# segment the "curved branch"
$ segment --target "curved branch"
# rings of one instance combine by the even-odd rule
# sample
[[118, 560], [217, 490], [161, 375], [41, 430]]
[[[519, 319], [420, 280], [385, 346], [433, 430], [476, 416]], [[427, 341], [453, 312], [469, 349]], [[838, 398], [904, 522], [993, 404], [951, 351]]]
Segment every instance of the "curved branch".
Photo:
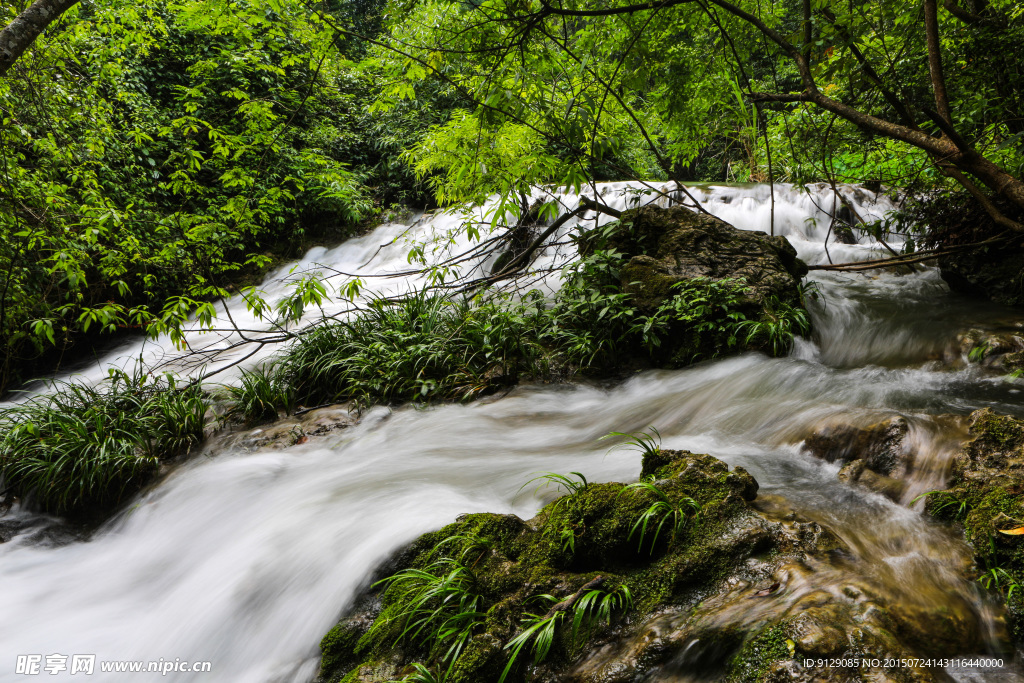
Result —
[[968, 11], [959, 6], [957, 0], [945, 0], [943, 5], [946, 10], [955, 17], [964, 23], [971, 24], [981, 21], [984, 18]]

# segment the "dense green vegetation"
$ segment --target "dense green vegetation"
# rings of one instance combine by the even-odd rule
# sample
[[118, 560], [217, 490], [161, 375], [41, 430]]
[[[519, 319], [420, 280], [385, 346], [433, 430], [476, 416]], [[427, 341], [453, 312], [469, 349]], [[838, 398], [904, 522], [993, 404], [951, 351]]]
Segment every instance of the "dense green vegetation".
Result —
[[[740, 180], [870, 182], [908, 189], [956, 193], [953, 205], [973, 204], [972, 230], [943, 231], [940, 223], [924, 244], [965, 243], [1021, 231], [1022, 175], [1024, 13], [1010, 0], [977, 0], [913, 6], [883, 0], [840, 6], [822, 0], [766, 3], [668, 1], [654, 5], [442, 0], [305, 4], [291, 0], [228, 2], [96, 0], [72, 5], [12, 63], [0, 83], [0, 272], [0, 344], [3, 386], [45, 369], [76, 340], [92, 346], [100, 332], [175, 333], [191, 314], [208, 323], [208, 304], [310, 239], [340, 238], [394, 203], [478, 202], [496, 192], [501, 200], [493, 211], [494, 248], [511, 239], [527, 188], [539, 184], [576, 189], [600, 179]], [[907, 230], [909, 221], [867, 226], [864, 231]], [[23, 7], [7, 2], [0, 16], [13, 19]]]
[[[206, 301], [253, 277], [280, 255], [292, 255], [312, 240], [339, 239], [395, 202], [424, 202], [411, 174], [396, 162], [399, 152], [445, 112], [421, 104], [370, 116], [374, 79], [354, 63], [366, 46], [339, 38], [298, 2], [271, 8], [258, 3], [142, 2], [81, 4], [1, 81], [0, 172], [0, 270], [4, 275], [0, 307], [0, 386], [24, 377], [25, 359], [57, 359], [48, 349], [63, 349], [84, 335], [139, 328], [154, 334], [173, 330]], [[382, 9], [372, 3], [360, 8], [360, 23], [372, 26]]]
[[[514, 384], [523, 378], [542, 380], [570, 377], [579, 373], [617, 373], [629, 368], [654, 365], [678, 367], [733, 351], [758, 348], [777, 355], [787, 352], [795, 334], [808, 331], [806, 312], [795, 307], [748, 320], [745, 284], [739, 281], [698, 279], [678, 287], [654, 312], [645, 312], [618, 285], [618, 258], [605, 251], [574, 264], [563, 287], [550, 304], [536, 290], [521, 300], [490, 296], [455, 298], [423, 290], [398, 300], [371, 299], [363, 312], [346, 321], [319, 326], [298, 339], [273, 366], [245, 375], [240, 386], [231, 390], [239, 412], [252, 422], [270, 419], [299, 405], [316, 405], [353, 400], [361, 404], [470, 399]], [[660, 351], [669, 335], [689, 342], [669, 358]]]
[[198, 386], [178, 387], [172, 375], [154, 378], [143, 372], [111, 371], [108, 381], [97, 386], [74, 383], [59, 383], [47, 394], [0, 413], [0, 469], [7, 492], [31, 497], [41, 509], [57, 513], [77, 513], [91, 515], [111, 510], [154, 478], [161, 464], [182, 455], [203, 439], [208, 403]]

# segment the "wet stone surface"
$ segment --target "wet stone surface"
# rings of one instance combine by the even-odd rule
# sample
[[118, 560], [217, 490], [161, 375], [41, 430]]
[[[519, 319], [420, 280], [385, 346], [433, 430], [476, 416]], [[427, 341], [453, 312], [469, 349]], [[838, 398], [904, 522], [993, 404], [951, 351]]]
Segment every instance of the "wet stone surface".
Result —
[[[465, 556], [486, 615], [470, 643], [452, 665], [449, 681], [496, 681], [508, 658], [507, 644], [524, 628], [519, 618], [535, 609], [532, 596], [547, 594], [563, 600], [599, 578], [603, 586], [629, 586], [634, 608], [573, 641], [567, 622], [556, 629], [551, 653], [536, 666], [521, 662], [512, 668], [508, 681], [577, 681], [581, 683], [623, 683], [639, 681], [795, 681], [844, 680], [851, 672], [828, 666], [805, 666], [807, 659], [860, 657], [879, 659], [938, 656], [977, 651], [984, 641], [974, 606], [956, 598], [938, 601], [926, 590], [910, 596], [865, 575], [853, 549], [823, 524], [805, 519], [781, 496], [757, 494], [757, 482], [741, 468], [730, 469], [712, 456], [660, 449], [645, 456], [643, 472], [671, 505], [692, 496], [699, 509], [676, 538], [660, 540], [649, 553], [629, 531], [656, 497], [638, 496], [621, 484], [596, 484], [552, 502], [530, 521], [510, 515], [468, 514], [444, 529], [423, 536], [389, 565], [388, 572], [409, 569], [436, 571], [437, 564]], [[388, 681], [413, 673], [413, 663], [431, 663], [438, 651], [388, 634], [401, 616], [403, 591], [371, 589], [323, 640], [321, 682]], [[942, 672], [910, 667], [887, 669], [880, 666], [857, 671], [864, 681], [947, 681]], [[566, 528], [577, 534], [572, 549], [559, 542]], [[476, 538], [473, 548], [460, 550], [459, 543]]]

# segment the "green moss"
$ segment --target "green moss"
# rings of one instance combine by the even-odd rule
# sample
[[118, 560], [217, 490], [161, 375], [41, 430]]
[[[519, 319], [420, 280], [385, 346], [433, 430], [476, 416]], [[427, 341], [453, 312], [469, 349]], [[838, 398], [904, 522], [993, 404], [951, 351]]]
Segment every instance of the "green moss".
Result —
[[[635, 524], [653, 500], [652, 494], [616, 483], [594, 484], [552, 502], [528, 523], [512, 515], [468, 514], [440, 530], [423, 535], [403, 555], [399, 566], [429, 570], [441, 558], [457, 559], [473, 573], [473, 590], [481, 596], [486, 614], [459, 657], [451, 665], [450, 682], [497, 680], [508, 659], [505, 645], [523, 629], [524, 615], [545, 611], [549, 604], [536, 599], [545, 593], [562, 600], [599, 576], [608, 592], [624, 584], [633, 596], [634, 613], [647, 614], [685, 592], [712, 585], [756, 550], [756, 544], [721, 543], [738, 517], [751, 514], [744, 503], [757, 488], [751, 477], [740, 469], [730, 472], [727, 466], [712, 457], [685, 452], [659, 451], [644, 467], [658, 477], [656, 484], [669, 501], [696, 500], [700, 510], [674, 539], [664, 532], [651, 551], [648, 540], [641, 549], [637, 533], [630, 537]], [[386, 621], [402, 614], [404, 592], [391, 586], [380, 596], [382, 608], [375, 622], [379, 627], [357, 637], [348, 626], [338, 625], [322, 641], [324, 671], [361, 659], [419, 661], [438, 666], [445, 647], [429, 651], [408, 642], [397, 643], [401, 619], [389, 628]], [[545, 665], [556, 669], [567, 665], [607, 629], [599, 624], [581, 640], [570, 638], [571, 619], [562, 619]], [[516, 671], [508, 681], [521, 680], [524, 671]], [[571, 530], [572, 543], [566, 540], [565, 529]]]
[[1024, 425], [1017, 419], [1007, 416], [995, 414], [988, 409], [975, 414], [974, 423], [971, 428], [971, 433], [975, 440], [968, 447], [976, 453], [986, 453], [993, 450], [998, 452], [992, 455], [1001, 455], [1001, 451], [1008, 449], [1020, 449], [1024, 440]]
[[463, 653], [454, 664], [447, 680], [451, 683], [476, 683], [480, 681], [496, 681], [499, 677], [504, 664], [504, 657], [502, 651], [502, 642], [492, 635], [487, 633], [475, 637], [465, 649]]
[[1024, 612], [1019, 594], [1024, 586], [1024, 537], [999, 532], [1024, 525], [1024, 421], [1020, 420], [984, 409], [971, 414], [969, 438], [955, 458], [953, 475], [948, 489], [928, 496], [927, 510], [936, 518], [962, 524], [965, 536], [974, 551], [982, 583], [1007, 599], [1009, 626], [1016, 642], [1024, 642]]
[[321, 664], [322, 671], [331, 675], [336, 675], [348, 670], [358, 661], [355, 657], [355, 648], [362, 634], [362, 629], [359, 629], [351, 620], [343, 620], [328, 632], [321, 641], [320, 648], [322, 653]]
[[773, 666], [777, 662], [794, 657], [791, 650], [793, 646], [784, 624], [778, 624], [762, 630], [747, 642], [730, 662], [727, 680], [733, 683], [763, 681], [768, 680]]

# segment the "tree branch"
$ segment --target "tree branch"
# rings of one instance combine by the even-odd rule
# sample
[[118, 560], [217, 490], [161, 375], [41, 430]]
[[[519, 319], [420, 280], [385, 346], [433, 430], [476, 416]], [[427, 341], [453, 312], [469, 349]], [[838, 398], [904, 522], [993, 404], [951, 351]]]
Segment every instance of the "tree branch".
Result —
[[980, 21], [984, 18], [968, 11], [959, 6], [957, 0], [945, 0], [943, 6], [948, 12], [961, 21], [968, 24], [972, 24]]
[[677, 5], [691, 3], [697, 0], [663, 0], [659, 2], [650, 2], [597, 10], [569, 10], [542, 2], [541, 14], [549, 14], [561, 16], [580, 17], [609, 16], [634, 13], [644, 11], [657, 10]]
[[0, 76], [4, 75], [44, 30], [78, 2], [78, 0], [36, 0], [0, 32]]
[[939, 37], [936, 0], [924, 0], [924, 15], [929, 69], [938, 115], [948, 123], [952, 124], [950, 109], [942, 65]]

